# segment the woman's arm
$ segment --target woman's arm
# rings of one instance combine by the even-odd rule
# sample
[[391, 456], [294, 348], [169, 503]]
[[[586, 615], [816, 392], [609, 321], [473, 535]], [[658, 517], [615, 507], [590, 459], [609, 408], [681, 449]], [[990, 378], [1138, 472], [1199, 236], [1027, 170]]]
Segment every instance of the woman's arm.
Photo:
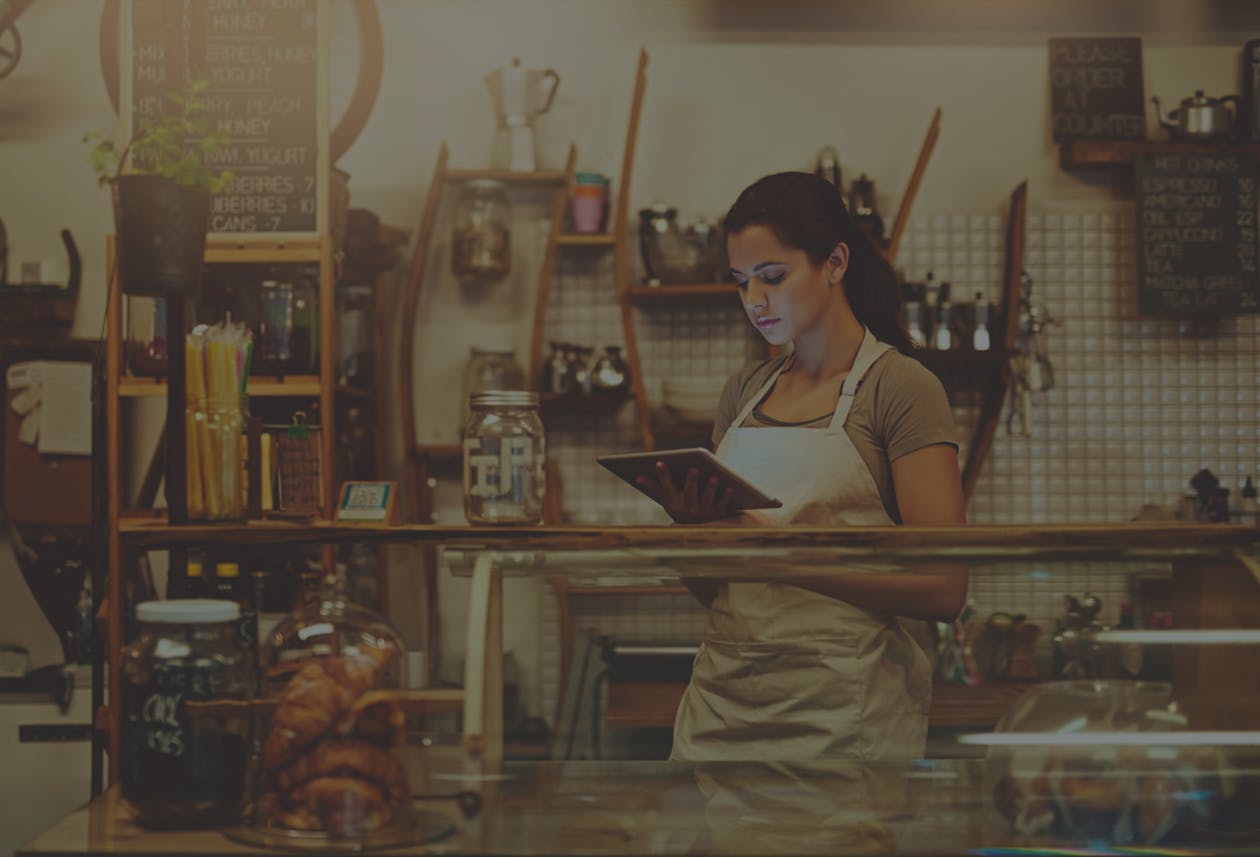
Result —
[[[850, 575], [819, 580], [794, 581], [796, 585], [840, 599], [871, 612], [944, 622], [953, 621], [966, 603], [967, 579], [961, 566], [955, 563], [935, 563], [922, 574]], [[948, 444], [933, 444], [902, 456], [891, 463], [893, 482], [903, 525], [950, 526], [965, 524], [965, 508], [956, 450]]]

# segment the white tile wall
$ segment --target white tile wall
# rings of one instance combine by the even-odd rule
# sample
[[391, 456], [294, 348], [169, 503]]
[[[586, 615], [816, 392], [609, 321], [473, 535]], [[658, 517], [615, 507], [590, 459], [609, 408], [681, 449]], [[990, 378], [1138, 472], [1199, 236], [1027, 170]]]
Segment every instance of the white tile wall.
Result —
[[[1034, 212], [1028, 216], [1026, 267], [1033, 280], [1033, 297], [1054, 320], [1041, 339], [1054, 371], [1054, 387], [1032, 396], [1031, 435], [1012, 436], [1001, 426], [967, 511], [970, 522], [995, 524], [1129, 520], [1145, 502], [1174, 506], [1197, 470], [1207, 466], [1235, 491], [1244, 476], [1260, 472], [1259, 403], [1256, 379], [1260, 349], [1260, 317], [1238, 316], [1203, 325], [1137, 315], [1132, 207], [1110, 210]], [[634, 311], [648, 398], [659, 404], [661, 382], [668, 372], [712, 378], [715, 385], [762, 351], [734, 301], [729, 307], [672, 305]], [[593, 460], [598, 452], [635, 448], [639, 442], [633, 406], [614, 415], [579, 415], [555, 420], [548, 424], [549, 455], [560, 464], [566, 518], [579, 524], [665, 523], [660, 509], [604, 472]], [[931, 270], [938, 280], [951, 282], [955, 298], [968, 299], [978, 291], [995, 301], [1000, 295], [1005, 215], [961, 213], [911, 219], [902, 247], [902, 274], [915, 281]], [[971, 596], [982, 616], [993, 610], [1021, 611], [1050, 631], [1066, 594], [1096, 593], [1104, 600], [1104, 619], [1113, 620], [1124, 597], [1127, 571], [1164, 571], [1143, 568], [1089, 568], [1068, 577], [1047, 568], [1016, 574], [980, 574], [972, 579]], [[545, 337], [600, 346], [622, 342], [611, 253], [563, 253], [551, 294]], [[704, 615], [688, 596], [607, 597], [581, 599], [575, 606], [575, 626], [634, 642], [671, 642], [699, 638]], [[554, 708], [557, 681], [553, 602], [544, 598], [542, 696], [548, 717]], [[954, 399], [962, 439], [969, 437], [979, 410], [977, 396], [960, 393]]]

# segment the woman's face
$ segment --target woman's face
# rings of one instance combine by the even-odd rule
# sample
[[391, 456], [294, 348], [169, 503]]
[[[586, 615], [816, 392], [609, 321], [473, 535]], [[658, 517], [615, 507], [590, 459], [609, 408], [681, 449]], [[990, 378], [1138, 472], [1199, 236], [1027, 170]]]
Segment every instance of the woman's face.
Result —
[[727, 246], [731, 271], [739, 290], [744, 308], [751, 322], [771, 345], [784, 345], [813, 328], [822, 318], [832, 297], [828, 278], [837, 265], [833, 258], [820, 268], [813, 265], [803, 250], [783, 245], [768, 227], [753, 225], [727, 237]]

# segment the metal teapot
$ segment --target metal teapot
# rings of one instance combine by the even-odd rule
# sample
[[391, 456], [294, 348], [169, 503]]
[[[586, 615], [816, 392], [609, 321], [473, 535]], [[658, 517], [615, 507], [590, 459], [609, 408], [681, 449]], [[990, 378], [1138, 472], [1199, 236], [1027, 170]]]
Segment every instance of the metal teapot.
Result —
[[[1169, 130], [1171, 137], [1175, 139], [1204, 141], [1224, 139], [1234, 135], [1240, 98], [1236, 95], [1228, 95], [1217, 98], [1205, 96], [1203, 90], [1196, 90], [1194, 96], [1182, 100], [1179, 107], [1165, 115], [1158, 96], [1152, 96], [1151, 101], [1156, 105], [1157, 113], [1161, 126]], [[1233, 102], [1233, 111], [1225, 105]]]

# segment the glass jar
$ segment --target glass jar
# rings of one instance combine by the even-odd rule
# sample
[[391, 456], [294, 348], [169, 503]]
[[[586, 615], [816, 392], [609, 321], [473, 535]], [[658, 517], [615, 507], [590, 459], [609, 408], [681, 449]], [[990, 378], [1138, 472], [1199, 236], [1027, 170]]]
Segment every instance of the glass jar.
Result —
[[452, 271], [461, 282], [492, 282], [504, 278], [510, 271], [510, 209], [505, 184], [488, 178], [468, 181], [464, 186], [457, 204], [452, 236]]
[[121, 791], [141, 822], [149, 826], [186, 827], [219, 825], [236, 817], [243, 805], [249, 751], [253, 678], [249, 659], [238, 635], [239, 606], [232, 602], [204, 599], [144, 602], [135, 607], [140, 630], [137, 639], [123, 650], [122, 662], [122, 734]]
[[1215, 795], [1227, 790], [1218, 779], [1216, 748], [1197, 747], [1193, 740], [1178, 740], [1178, 734], [1193, 728], [1168, 683], [1122, 680], [1044, 681], [1021, 696], [999, 721], [990, 736], [976, 736], [976, 743], [990, 743], [984, 770], [984, 789], [992, 818], [1023, 835], [1118, 845], [1159, 843], [1181, 820], [1208, 812]]
[[186, 409], [187, 455], [186, 460], [188, 514], [190, 518], [204, 520], [243, 520], [248, 508], [248, 489], [245, 471], [245, 424], [248, 413], [248, 401], [245, 395], [192, 400]]
[[293, 284], [274, 280], [264, 280], [261, 285], [259, 319], [258, 356], [258, 368], [262, 374], [284, 374], [289, 371], [294, 359], [293, 344], [295, 300]]
[[375, 364], [373, 342], [374, 312], [372, 288], [366, 285], [348, 285], [338, 288], [336, 293], [338, 328], [338, 377], [341, 382], [360, 388], [369, 388], [373, 385]]
[[473, 394], [470, 401], [472, 412], [465, 427], [463, 443], [463, 476], [465, 513], [471, 524], [536, 524], [541, 522], [545, 488], [545, 436], [538, 409], [539, 399], [536, 393], [521, 391], [487, 391]]
[[150, 377], [166, 377], [168, 354], [166, 336], [166, 298], [128, 296], [127, 303], [126, 361], [128, 370], [132, 375]]
[[318, 348], [316, 290], [312, 281], [300, 277], [292, 286], [293, 303], [290, 339], [291, 358], [289, 365], [282, 370], [294, 373], [306, 373], [314, 371], [318, 361]]
[[470, 396], [475, 393], [492, 390], [523, 390], [525, 386], [524, 372], [513, 351], [484, 349], [475, 346], [470, 348], [470, 356], [462, 375], [461, 400], [463, 407], [462, 422], [466, 422], [471, 413], [469, 408]]
[[340, 853], [413, 841], [417, 834], [402, 753], [406, 727], [401, 688], [402, 638], [385, 618], [352, 602], [347, 595], [343, 564], [325, 575], [319, 598], [291, 613], [268, 633], [261, 647], [263, 705], [258, 706], [259, 763], [251, 783], [250, 809], [242, 823], [225, 831], [231, 838], [251, 844], [287, 848], [336, 848]]

